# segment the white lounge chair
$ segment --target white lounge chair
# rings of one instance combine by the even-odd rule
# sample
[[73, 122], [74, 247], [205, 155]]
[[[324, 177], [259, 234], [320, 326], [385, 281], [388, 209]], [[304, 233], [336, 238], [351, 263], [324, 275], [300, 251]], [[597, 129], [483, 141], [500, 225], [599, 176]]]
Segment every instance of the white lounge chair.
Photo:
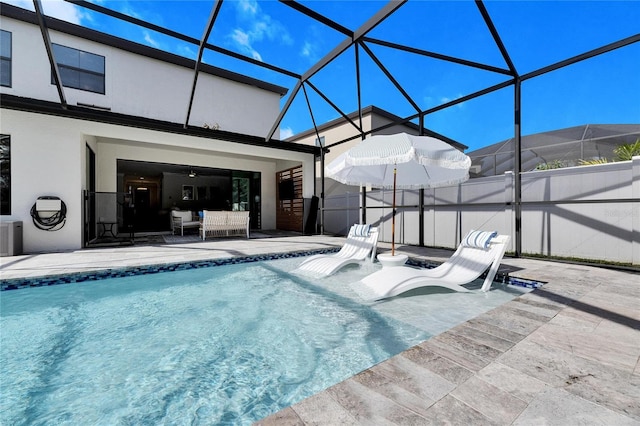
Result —
[[378, 228], [366, 225], [353, 225], [350, 230], [345, 243], [338, 253], [315, 255], [308, 258], [296, 269], [291, 272], [298, 273], [309, 273], [318, 276], [327, 276], [334, 273], [343, 267], [350, 264], [360, 263], [369, 257], [373, 263], [376, 253], [378, 234]]
[[[386, 267], [364, 278], [359, 282], [352, 284], [352, 288], [362, 297], [367, 300], [378, 300], [395, 296], [416, 288], [430, 286], [447, 288], [459, 292], [468, 292], [470, 291], [461, 285], [472, 282], [482, 275], [483, 271], [489, 270], [482, 286], [482, 291], [488, 291], [496, 274], [510, 238], [506, 235], [496, 235], [491, 237], [486, 248], [473, 246], [469, 240], [481, 231], [472, 231], [463, 240], [455, 252], [446, 262], [432, 269], [422, 269], [405, 266]], [[493, 233], [484, 233], [486, 238], [488, 234]]]

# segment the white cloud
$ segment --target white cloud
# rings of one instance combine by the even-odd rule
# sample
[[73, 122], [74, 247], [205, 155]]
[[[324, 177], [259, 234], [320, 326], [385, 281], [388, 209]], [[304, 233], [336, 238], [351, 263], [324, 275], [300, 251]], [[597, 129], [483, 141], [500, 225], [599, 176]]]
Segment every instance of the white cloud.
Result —
[[44, 12], [46, 15], [58, 18], [76, 24], [81, 24], [86, 15], [79, 8], [72, 4], [58, 0], [47, 0], [42, 3]]
[[157, 48], [159, 48], [160, 44], [152, 37], [149, 31], [143, 31], [143, 36], [146, 43], [151, 46]]
[[323, 42], [323, 33], [316, 25], [311, 25], [306, 29], [305, 40], [300, 51], [300, 56], [309, 60], [310, 63], [315, 63], [320, 59]]
[[293, 131], [290, 127], [286, 127], [284, 128], [280, 128], [280, 140], [283, 140], [293, 136], [294, 132]]
[[[128, 2], [124, 2], [120, 1], [120, 12], [131, 17], [143, 20], [143, 21], [156, 22], [143, 14], [139, 12]], [[160, 21], [162, 18], [160, 14]], [[152, 14], [155, 15], [157, 14]]]
[[267, 39], [271, 41], [276, 41], [286, 45], [291, 45], [293, 40], [284, 26], [276, 20], [272, 19], [270, 15], [263, 13], [258, 3], [254, 0], [240, 0], [235, 3], [238, 16], [239, 26], [233, 30], [229, 37], [237, 47], [244, 53], [255, 59], [262, 61], [262, 56], [255, 46], [255, 44]]
[[177, 54], [187, 58], [193, 59], [195, 60], [197, 56], [197, 53], [191, 46], [187, 45], [179, 45], [176, 50]]
[[3, 3], [5, 3], [16, 6], [21, 8], [26, 9], [33, 11], [34, 10], [33, 1], [25, 0], [3, 0]]
[[252, 16], [257, 14], [259, 9], [259, 7], [257, 1], [253, 0], [241, 0], [237, 2], [237, 6], [238, 10], [242, 12]]
[[305, 41], [302, 48], [301, 53], [303, 57], [311, 58], [311, 59], [315, 58], [317, 54], [316, 53], [317, 50], [315, 45], [308, 41]]
[[[87, 15], [82, 12], [80, 8], [70, 3], [59, 0], [44, 0], [42, 3], [43, 13], [46, 15], [76, 24], [81, 24]], [[33, 1], [25, 0], [3, 0], [3, 2], [33, 11], [34, 10]]]
[[[422, 97], [424, 104], [428, 107], [432, 107], [448, 103], [461, 98], [463, 95], [459, 94], [454, 97], [442, 96], [429, 96], [427, 95]], [[465, 102], [454, 105], [458, 108], [463, 108]]]
[[[463, 94], [459, 94], [453, 98], [446, 97], [444, 96], [440, 98], [441, 104], [444, 104], [461, 98]], [[464, 102], [454, 105], [458, 108], [463, 108], [464, 106]]]
[[250, 38], [249, 34], [239, 29], [235, 29], [230, 37], [235, 43], [238, 48], [243, 52], [254, 59], [262, 61], [261, 55], [252, 47]]

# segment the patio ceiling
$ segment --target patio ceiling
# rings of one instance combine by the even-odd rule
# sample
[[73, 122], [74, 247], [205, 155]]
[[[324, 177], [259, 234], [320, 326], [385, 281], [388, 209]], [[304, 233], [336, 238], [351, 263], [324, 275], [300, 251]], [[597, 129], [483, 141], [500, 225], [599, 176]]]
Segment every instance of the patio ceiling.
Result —
[[186, 176], [193, 171], [198, 177], [209, 176], [230, 176], [229, 170], [224, 169], [176, 164], [150, 162], [146, 161], [123, 160], [117, 160], [117, 172], [126, 175], [132, 175], [147, 178], [158, 178], [167, 173]]

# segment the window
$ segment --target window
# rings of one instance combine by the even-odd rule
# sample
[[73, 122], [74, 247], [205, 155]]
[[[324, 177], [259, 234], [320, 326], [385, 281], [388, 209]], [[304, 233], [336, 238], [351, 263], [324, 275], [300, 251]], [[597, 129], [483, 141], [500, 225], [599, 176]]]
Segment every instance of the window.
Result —
[[11, 87], [12, 83], [11, 65], [12, 59], [12, 35], [9, 31], [0, 30], [0, 85], [3, 86]]
[[10, 136], [6, 135], [0, 135], [0, 215], [11, 215], [11, 170], [10, 157]]
[[[105, 58], [102, 56], [71, 48], [56, 44], [52, 44], [53, 52], [60, 74], [63, 86], [103, 94], [105, 93]], [[52, 74], [52, 84], [56, 83]]]

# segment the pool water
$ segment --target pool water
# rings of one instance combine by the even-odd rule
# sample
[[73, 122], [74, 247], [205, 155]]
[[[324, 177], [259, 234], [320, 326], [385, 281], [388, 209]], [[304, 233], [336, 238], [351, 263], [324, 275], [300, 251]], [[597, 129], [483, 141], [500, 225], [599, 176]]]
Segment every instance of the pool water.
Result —
[[103, 280], [1, 292], [0, 363], [2, 370], [2, 397], [0, 401], [0, 424], [154, 424], [249, 424], [316, 393], [441, 332], [527, 291], [499, 285], [489, 293], [462, 294], [445, 292], [422, 294], [371, 304], [361, 301], [348, 284], [380, 268], [377, 264], [349, 268], [331, 277], [316, 281], [288, 273], [302, 261], [294, 258]]

